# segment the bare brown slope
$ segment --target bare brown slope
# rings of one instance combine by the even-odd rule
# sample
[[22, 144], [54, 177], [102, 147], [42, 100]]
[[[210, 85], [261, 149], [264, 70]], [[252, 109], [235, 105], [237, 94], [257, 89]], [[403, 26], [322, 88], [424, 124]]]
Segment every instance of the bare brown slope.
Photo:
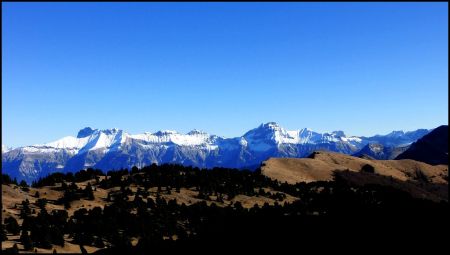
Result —
[[321, 152], [315, 152], [308, 158], [271, 158], [263, 163], [261, 170], [262, 174], [282, 182], [287, 182], [293, 184], [299, 182], [307, 182], [332, 180], [332, 175], [335, 170], [340, 171], [347, 170], [355, 172], [359, 172], [364, 164], [369, 164], [375, 168], [375, 173], [382, 175], [389, 176], [402, 181], [414, 180], [420, 178], [426, 178], [429, 182], [442, 184], [447, 183], [448, 173], [448, 165], [440, 165], [434, 166], [424, 163], [412, 160], [373, 160], [360, 158], [338, 153], [319, 151]]
[[[56, 200], [63, 196], [63, 192], [54, 189], [61, 186], [59, 182], [56, 186], [48, 186], [37, 188], [29, 188], [29, 191], [24, 191], [16, 185], [12, 184], [2, 184], [2, 222], [9, 217], [14, 217], [21, 226], [24, 220], [19, 217], [20, 214], [21, 204], [25, 199], [29, 199], [32, 216], [36, 216], [40, 211], [39, 207], [35, 204], [38, 198], [34, 197], [38, 190], [41, 198], [46, 198], [48, 202], [45, 207], [48, 212], [55, 210], [64, 210], [64, 206], [55, 204]], [[174, 191], [168, 194], [163, 191], [160, 195], [167, 200], [175, 199], [179, 204], [183, 203], [190, 205], [197, 202], [204, 201], [209, 205], [213, 203], [220, 207], [228, 206], [232, 203], [240, 202], [244, 208], [251, 208], [256, 204], [262, 207], [266, 202], [270, 205], [277, 203], [291, 203], [299, 198], [269, 188], [263, 188], [267, 195], [252, 196], [252, 197], [240, 194], [230, 200], [226, 195], [223, 202], [216, 202], [217, 196], [209, 196], [209, 199], [198, 199], [199, 192], [194, 189], [181, 188], [179, 193]], [[81, 208], [91, 209], [97, 206], [102, 207], [109, 204], [106, 199], [109, 192], [120, 190], [119, 186], [108, 189], [101, 189], [93, 179], [88, 181], [75, 183], [77, 186], [83, 189], [90, 183], [95, 188], [94, 193], [94, 200], [79, 199], [71, 202], [71, 208], [67, 210], [69, 216], [73, 215], [75, 211]], [[79, 245], [75, 244], [69, 236], [65, 235], [65, 243], [64, 247], [53, 245], [52, 249], [37, 248], [37, 253], [43, 253], [50, 254], [55, 248], [58, 253], [80, 253]], [[34, 251], [29, 252], [23, 250], [23, 246], [20, 240], [20, 235], [13, 235], [9, 233], [7, 235], [8, 240], [2, 242], [2, 249], [10, 248], [17, 243], [20, 253], [34, 253]], [[152, 199], [156, 199], [157, 188], [153, 187], [148, 190]], [[93, 246], [84, 245], [89, 254], [100, 249]], [[280, 193], [286, 196], [281, 200], [276, 200], [270, 195]], [[134, 184], [129, 186], [133, 193], [137, 191], [138, 186]], [[130, 200], [134, 199], [134, 194], [128, 199]], [[147, 202], [146, 197], [142, 201]]]

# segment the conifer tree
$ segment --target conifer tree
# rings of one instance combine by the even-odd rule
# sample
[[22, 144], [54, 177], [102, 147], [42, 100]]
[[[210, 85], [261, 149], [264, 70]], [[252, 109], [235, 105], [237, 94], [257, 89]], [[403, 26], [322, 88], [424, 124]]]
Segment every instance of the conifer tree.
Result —
[[16, 235], [20, 233], [20, 228], [18, 223], [16, 219], [12, 217], [9, 217], [4, 220], [6, 226], [6, 230], [14, 235]]
[[90, 200], [94, 200], [94, 195], [91, 184], [89, 183], [88, 183], [84, 191], [84, 193], [87, 199]]
[[32, 250], [33, 248], [33, 244], [27, 230], [22, 230], [22, 235], [21, 233], [20, 239], [23, 245], [25, 250]]

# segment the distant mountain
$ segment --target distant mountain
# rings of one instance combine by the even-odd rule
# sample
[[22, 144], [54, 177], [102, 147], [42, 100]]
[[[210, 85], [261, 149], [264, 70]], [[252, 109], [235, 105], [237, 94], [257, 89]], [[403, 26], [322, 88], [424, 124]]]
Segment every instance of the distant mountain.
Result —
[[7, 147], [6, 145], [2, 144], [2, 153], [5, 153], [11, 150], [12, 148]]
[[362, 149], [356, 153], [353, 154], [353, 156], [358, 157], [368, 157], [374, 159], [383, 160], [387, 160], [394, 159], [400, 154], [407, 150], [409, 147], [409, 145], [396, 147], [390, 146], [385, 146], [381, 144], [377, 143], [369, 143], [365, 146]]
[[370, 141], [372, 143], [377, 143], [381, 144], [385, 146], [395, 147], [404, 146], [411, 144], [411, 141], [416, 141], [420, 138], [429, 133], [432, 130], [422, 129], [417, 129], [419, 130], [406, 132], [402, 131], [394, 131], [386, 135], [376, 135], [372, 137], [367, 137], [366, 139]]
[[410, 146], [408, 150], [398, 156], [396, 159], [412, 159], [434, 165], [440, 164], [444, 164], [448, 165], [448, 127], [446, 124], [435, 129], [428, 134], [424, 136]]
[[240, 137], [228, 138], [208, 134], [198, 130], [193, 130], [184, 135], [170, 130], [132, 135], [118, 129], [97, 130], [88, 127], [79, 131], [76, 137], [68, 136], [50, 143], [21, 147], [2, 153], [2, 171], [19, 180], [23, 179], [30, 181], [57, 171], [70, 172], [91, 167], [106, 170], [125, 168], [130, 168], [134, 166], [142, 167], [154, 163], [175, 163], [204, 168], [220, 167], [239, 168], [256, 168], [265, 160], [271, 157], [306, 157], [314, 150], [325, 150], [349, 154], [354, 154], [370, 143], [378, 143], [384, 146], [402, 146], [410, 144], [428, 132], [425, 128], [410, 132], [396, 131], [385, 136], [379, 135], [368, 137], [348, 136], [342, 131], [321, 134], [306, 128], [289, 132], [274, 122], [269, 122], [249, 131]]

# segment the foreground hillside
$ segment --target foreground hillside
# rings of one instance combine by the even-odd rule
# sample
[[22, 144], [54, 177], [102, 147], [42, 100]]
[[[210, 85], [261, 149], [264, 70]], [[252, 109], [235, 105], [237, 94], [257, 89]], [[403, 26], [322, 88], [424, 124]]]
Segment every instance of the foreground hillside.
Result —
[[[389, 181], [395, 184], [400, 189], [406, 190], [414, 196], [431, 198], [437, 200], [444, 199], [448, 200], [448, 165], [429, 165], [425, 163], [407, 159], [403, 160], [377, 160], [355, 157], [343, 154], [321, 151], [312, 153], [308, 158], [272, 158], [262, 163], [261, 170], [262, 174], [279, 181], [293, 184], [300, 182], [330, 181], [334, 179], [335, 173], [346, 171], [351, 172], [339, 175], [363, 184], [368, 183], [385, 183]], [[351, 173], [362, 173], [374, 173], [375, 175], [364, 175], [358, 174], [358, 178], [352, 177]]]
[[[375, 237], [380, 246], [387, 245], [400, 235], [425, 247], [432, 242], [441, 242], [443, 237], [432, 231], [447, 228], [448, 202], [431, 192], [417, 196], [414, 189], [407, 189], [400, 185], [414, 185], [398, 179], [384, 180], [385, 176], [367, 171], [337, 171], [329, 181], [304, 182], [295, 184], [283, 183], [267, 177], [259, 171], [254, 172], [220, 168], [205, 170], [177, 165], [152, 165], [141, 169], [110, 171], [105, 175], [102, 171], [90, 169], [75, 173], [55, 174], [39, 180], [29, 187], [23, 182], [18, 185], [5, 174], [2, 179], [2, 249], [6, 252], [68, 253], [129, 254], [145, 254], [161, 249], [164, 253], [181, 249], [185, 252], [191, 249], [208, 251], [212, 247], [233, 251], [240, 245], [255, 249], [282, 244], [285, 248], [299, 245], [303, 248], [324, 242], [344, 241], [341, 236], [362, 244], [370, 244]], [[434, 177], [428, 185], [444, 185], [445, 178]], [[378, 231], [388, 232], [380, 237]]]
[[390, 176], [401, 181], [406, 181], [417, 180], [421, 178], [425, 178], [427, 182], [436, 183], [448, 183], [448, 165], [438, 165], [434, 166], [421, 162], [413, 160], [376, 160], [351, 156], [343, 154], [324, 151], [318, 151], [313, 153], [307, 158], [272, 158], [264, 162], [262, 168], [262, 173], [267, 176], [283, 182], [285, 181], [294, 184], [298, 182], [327, 181], [332, 180], [334, 170], [340, 171], [347, 170], [359, 173], [364, 165], [369, 165], [373, 167], [374, 173], [386, 176]]

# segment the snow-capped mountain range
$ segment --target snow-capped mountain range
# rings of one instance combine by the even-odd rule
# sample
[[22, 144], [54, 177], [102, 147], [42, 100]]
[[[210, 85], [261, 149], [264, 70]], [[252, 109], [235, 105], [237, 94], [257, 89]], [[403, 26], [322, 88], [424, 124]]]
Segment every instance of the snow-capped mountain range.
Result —
[[228, 138], [208, 134], [198, 130], [193, 130], [185, 134], [167, 130], [154, 133], [129, 134], [122, 130], [116, 129], [99, 130], [87, 127], [79, 131], [76, 137], [68, 136], [53, 142], [11, 149], [7, 149], [2, 146], [2, 171], [19, 180], [31, 181], [57, 171], [64, 172], [76, 171], [90, 167], [105, 170], [146, 166], [155, 163], [175, 163], [203, 168], [222, 167], [255, 169], [263, 161], [271, 157], [305, 157], [315, 150], [327, 150], [350, 154], [354, 154], [370, 143], [375, 143], [390, 147], [407, 146], [431, 131], [424, 129], [409, 132], [395, 131], [386, 135], [378, 135], [370, 137], [346, 136], [343, 131], [336, 131], [329, 133], [318, 133], [308, 129], [288, 131], [273, 122], [269, 122], [249, 131], [240, 137]]

